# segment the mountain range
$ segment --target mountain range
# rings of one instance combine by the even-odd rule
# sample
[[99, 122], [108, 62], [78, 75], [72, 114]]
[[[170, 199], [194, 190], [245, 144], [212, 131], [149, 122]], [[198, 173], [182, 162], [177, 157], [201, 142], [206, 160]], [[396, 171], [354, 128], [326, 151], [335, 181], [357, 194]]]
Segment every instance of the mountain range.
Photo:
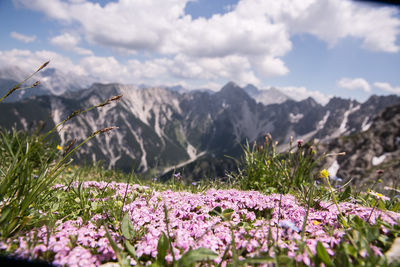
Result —
[[[248, 141], [263, 141], [265, 134], [270, 133], [283, 149], [291, 136], [305, 141], [318, 139], [320, 143], [338, 142], [340, 137], [353, 135], [368, 131], [375, 121], [375, 116], [389, 107], [400, 103], [399, 96], [373, 96], [363, 103], [348, 99], [332, 98], [327, 105], [321, 105], [311, 98], [300, 101], [294, 101], [276, 89], [260, 90], [251, 85], [242, 88], [230, 81], [219, 92], [201, 91], [187, 91], [180, 88], [147, 88], [118, 84], [105, 84], [95, 83], [86, 89], [65, 90], [61, 95], [48, 94], [28, 97], [16, 102], [0, 103], [0, 126], [7, 128], [14, 126], [20, 129], [30, 130], [37, 121], [45, 121], [47, 129], [64, 119], [75, 110], [88, 108], [116, 95], [124, 95], [120, 101], [85, 113], [70, 120], [59, 130], [57, 141], [63, 147], [71, 140], [81, 141], [97, 130], [109, 126], [116, 126], [120, 128], [105, 135], [97, 136], [80, 149], [76, 155], [76, 161], [82, 162], [102, 161], [105, 168], [117, 168], [129, 172], [133, 166], [135, 171], [150, 176], [157, 176], [174, 171], [184, 171], [189, 179], [197, 179], [207, 176], [223, 176], [226, 169], [231, 170], [235, 168], [234, 161], [227, 157], [240, 158], [242, 150], [241, 145]], [[382, 150], [375, 153], [372, 157], [378, 157], [387, 150]], [[323, 149], [334, 149], [328, 146]]]

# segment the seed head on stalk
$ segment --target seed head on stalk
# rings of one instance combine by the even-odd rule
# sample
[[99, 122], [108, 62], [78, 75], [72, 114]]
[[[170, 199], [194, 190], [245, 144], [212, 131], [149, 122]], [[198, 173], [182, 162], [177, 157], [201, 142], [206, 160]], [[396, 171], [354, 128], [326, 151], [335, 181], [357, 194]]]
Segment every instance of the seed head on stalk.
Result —
[[91, 134], [90, 137], [93, 137], [101, 133], [105, 133], [119, 128], [120, 127], [112, 126], [111, 127], [107, 127], [96, 131]]
[[107, 105], [111, 103], [112, 102], [117, 101], [123, 96], [121, 95], [116, 95], [118, 96], [114, 96], [110, 98], [106, 101], [95, 106], [96, 107], [102, 107]]

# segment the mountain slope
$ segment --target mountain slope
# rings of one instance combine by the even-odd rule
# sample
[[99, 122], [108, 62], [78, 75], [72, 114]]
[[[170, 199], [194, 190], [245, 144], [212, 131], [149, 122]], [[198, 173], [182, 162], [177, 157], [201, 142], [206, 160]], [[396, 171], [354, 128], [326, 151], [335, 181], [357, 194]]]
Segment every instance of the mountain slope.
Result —
[[[362, 104], [355, 101], [334, 98], [324, 107], [311, 98], [298, 102], [291, 100], [278, 104], [264, 105], [255, 101], [245, 90], [231, 81], [218, 92], [212, 93], [199, 91], [195, 92], [181, 93], [163, 88], [151, 88], [139, 89], [132, 86], [117, 84], [93, 84], [90, 88], [57, 96], [41, 96], [14, 103], [0, 103], [0, 114], [7, 114], [0, 119], [0, 125], [9, 129], [14, 123], [19, 128], [27, 130], [32, 122], [40, 120], [47, 121], [49, 126], [61, 121], [75, 110], [88, 108], [116, 95], [123, 94], [121, 101], [83, 114], [68, 121], [59, 132], [60, 145], [66, 145], [71, 139], [83, 140], [95, 131], [108, 126], [116, 126], [120, 128], [103, 136], [98, 136], [79, 150], [75, 158], [80, 162], [102, 161], [106, 168], [118, 168], [128, 172], [134, 165], [136, 171], [153, 175], [165, 173], [177, 167], [197, 169], [196, 174], [202, 177], [224, 172], [212, 163], [233, 168], [232, 161], [227, 163], [225, 155], [237, 158], [241, 155], [241, 146], [244, 142], [263, 141], [265, 134], [269, 133], [281, 144], [287, 144], [291, 135], [295, 138], [328, 140], [345, 133], [354, 133], [366, 128], [371, 122], [372, 117], [386, 106], [400, 102], [400, 98], [395, 96], [381, 97], [374, 97]], [[203, 172], [197, 166], [207, 166]]]
[[[400, 170], [400, 103], [386, 108], [371, 121], [369, 129], [358, 133], [333, 139], [328, 144], [320, 144], [318, 150], [333, 153], [345, 152], [347, 155], [330, 158], [325, 162], [324, 167], [331, 168], [332, 174], [345, 179], [352, 179], [352, 183], [367, 187], [368, 184], [374, 183], [377, 179], [381, 178], [384, 182], [377, 186], [391, 186], [396, 187], [398, 184], [398, 173]], [[366, 106], [371, 108], [371, 102], [376, 102], [378, 98], [374, 97], [367, 101]], [[384, 170], [383, 173], [377, 173], [378, 170]]]

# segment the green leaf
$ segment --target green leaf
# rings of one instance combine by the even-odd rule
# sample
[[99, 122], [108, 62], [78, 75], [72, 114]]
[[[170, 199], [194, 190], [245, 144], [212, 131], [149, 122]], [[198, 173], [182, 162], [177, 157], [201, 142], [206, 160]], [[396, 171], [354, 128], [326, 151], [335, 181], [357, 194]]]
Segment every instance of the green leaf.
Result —
[[382, 234], [380, 235], [379, 236], [377, 240], [381, 242], [384, 246], [388, 246], [386, 245], [388, 244], [390, 240], [388, 236]]
[[128, 213], [126, 213], [123, 218], [121, 224], [121, 230], [124, 237], [128, 240], [130, 240], [135, 237], [135, 230], [133, 225], [129, 217]]
[[378, 202], [377, 208], [381, 210], [387, 210], [385, 203], [385, 201], [381, 199], [379, 199]]
[[395, 212], [399, 212], [400, 208], [400, 202], [399, 202], [395, 204], [390, 210]]
[[368, 241], [370, 242], [374, 241], [378, 239], [380, 232], [379, 234], [379, 229], [376, 227], [370, 227], [366, 233], [367, 237], [366, 235]]
[[222, 212], [222, 217], [226, 220], [230, 220], [232, 216], [232, 215], [234, 212], [234, 210], [230, 208], [226, 209]]
[[136, 252], [134, 247], [130, 242], [126, 240], [125, 243], [125, 247], [130, 255], [134, 258], [136, 258], [137, 257]]
[[341, 195], [339, 198], [339, 202], [343, 201], [347, 199], [351, 196], [351, 187], [349, 186], [347, 186], [345, 190]]
[[243, 262], [243, 263], [254, 264], [252, 265], [260, 264], [273, 263], [274, 261], [275, 260], [268, 255], [263, 256], [265, 257], [246, 258]]
[[350, 257], [342, 250], [343, 251], [338, 251], [336, 255], [335, 253], [334, 262], [335, 266], [348, 267], [352, 266], [349, 260]]
[[217, 216], [221, 215], [222, 211], [222, 208], [219, 206], [216, 207], [212, 210], [209, 212], [209, 215], [213, 216]]
[[5, 219], [9, 219], [8, 217], [9, 213], [10, 215], [11, 209], [9, 206], [7, 206], [3, 208], [1, 212], [0, 224], [4, 222], [5, 221], [7, 220]]
[[352, 221], [356, 227], [357, 226], [363, 228], [364, 224], [364, 222], [359, 216], [355, 216]]
[[349, 244], [343, 244], [344, 249], [345, 253], [352, 256], [353, 257], [357, 257], [357, 255], [358, 251], [351, 245]]
[[284, 266], [293, 266], [293, 259], [285, 255], [279, 255], [277, 258], [278, 263], [283, 265]]
[[206, 248], [199, 248], [195, 250], [190, 250], [185, 253], [178, 262], [180, 267], [181, 266], [191, 266], [195, 263], [200, 261], [211, 260], [212, 260], [218, 257], [218, 254], [211, 250]]
[[119, 262], [122, 260], [121, 255], [120, 249], [112, 237], [108, 230], [106, 226], [104, 228], [106, 231], [106, 237], [108, 240], [117, 258]]
[[322, 243], [319, 240], [316, 247], [317, 255], [317, 256], [322, 262], [328, 266], [333, 266], [333, 265], [330, 259], [329, 255], [326, 250]]
[[158, 241], [157, 250], [157, 258], [156, 260], [162, 267], [165, 263], [165, 257], [167, 254], [168, 249], [169, 247], [169, 243], [168, 238], [164, 232], [163, 231]]

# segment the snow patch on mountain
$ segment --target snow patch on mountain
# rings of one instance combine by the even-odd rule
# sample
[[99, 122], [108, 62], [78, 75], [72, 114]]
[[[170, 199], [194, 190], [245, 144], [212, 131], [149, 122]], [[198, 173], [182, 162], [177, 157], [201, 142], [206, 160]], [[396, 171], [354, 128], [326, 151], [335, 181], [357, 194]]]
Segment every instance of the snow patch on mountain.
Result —
[[187, 149], [187, 154], [188, 154], [190, 159], [194, 159], [196, 158], [196, 154], [197, 152], [196, 148], [189, 143], [188, 142]]
[[298, 123], [304, 116], [304, 114], [299, 113], [297, 114], [289, 113], [289, 121], [292, 123]]
[[368, 123], [369, 118], [367, 115], [363, 121], [361, 127], [361, 131], [367, 131], [370, 127], [372, 125], [372, 121]]
[[340, 169], [340, 165], [339, 165], [337, 160], [335, 160], [327, 170], [329, 174], [331, 177], [335, 177], [336, 176], [339, 169]]
[[346, 111], [345, 111], [343, 120], [338, 130], [340, 135], [344, 134], [347, 130], [347, 128], [348, 118], [350, 114], [360, 109], [361, 105], [356, 105], [358, 106], [353, 107], [353, 103], [350, 103], [350, 106], [348, 110]]
[[330, 115], [330, 111], [328, 110], [324, 116], [322, 120], [317, 123], [317, 130], [319, 130], [323, 129]]
[[372, 165], [375, 166], [380, 165], [386, 158], [388, 154], [389, 153], [385, 153], [380, 156], [374, 156], [372, 159]]
[[13, 110], [13, 114], [14, 113], [16, 117], [20, 117], [20, 121], [23, 127], [24, 131], [27, 131], [28, 129], [28, 124], [26, 118], [22, 117], [17, 110], [17, 109], [14, 108]]

